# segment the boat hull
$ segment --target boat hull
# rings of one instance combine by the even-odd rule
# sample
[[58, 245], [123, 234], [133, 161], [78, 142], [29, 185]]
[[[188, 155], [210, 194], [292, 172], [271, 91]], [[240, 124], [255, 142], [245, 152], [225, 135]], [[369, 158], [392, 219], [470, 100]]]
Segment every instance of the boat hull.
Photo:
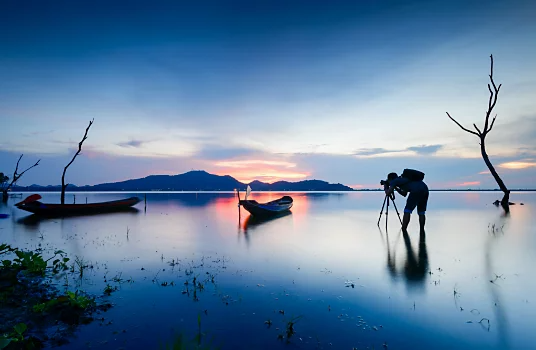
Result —
[[132, 197], [127, 199], [106, 202], [83, 204], [52, 204], [42, 203], [38, 201], [17, 205], [18, 208], [41, 216], [61, 216], [82, 215], [113, 212], [127, 210], [141, 201], [136, 197]]
[[293, 205], [293, 200], [288, 195], [277, 200], [271, 202], [265, 203], [259, 203], [253, 200], [240, 200], [239, 204], [247, 210], [253, 216], [262, 218], [276, 216], [286, 212], [289, 212]]

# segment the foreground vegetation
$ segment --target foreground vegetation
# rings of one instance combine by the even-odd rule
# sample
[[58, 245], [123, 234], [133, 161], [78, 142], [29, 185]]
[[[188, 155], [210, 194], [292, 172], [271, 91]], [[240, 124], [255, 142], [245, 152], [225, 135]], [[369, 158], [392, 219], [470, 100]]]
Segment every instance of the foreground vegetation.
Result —
[[21, 250], [6, 244], [0, 244], [0, 349], [38, 349], [50, 345], [59, 345], [68, 341], [68, 337], [78, 325], [92, 322], [94, 313], [107, 310], [112, 305], [108, 304], [98, 304], [95, 297], [90, 296], [79, 290], [72, 291], [67, 289], [60, 291], [53, 283], [53, 278], [61, 277], [74, 272], [74, 266], [68, 266], [69, 259], [64, 252], [60, 250], [53, 252], [50, 257], [45, 258], [41, 249], [30, 251]]

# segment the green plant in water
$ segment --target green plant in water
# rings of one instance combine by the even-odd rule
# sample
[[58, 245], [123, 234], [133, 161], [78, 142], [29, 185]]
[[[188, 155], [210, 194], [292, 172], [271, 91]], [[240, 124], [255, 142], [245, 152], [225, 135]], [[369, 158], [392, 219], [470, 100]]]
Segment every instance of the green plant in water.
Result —
[[23, 251], [5, 244], [1, 244], [0, 247], [0, 254], [11, 253], [15, 253], [15, 258], [11, 260], [3, 260], [1, 267], [26, 271], [31, 274], [44, 275], [49, 261], [55, 258], [59, 255], [61, 259], [55, 259], [52, 263], [53, 272], [56, 273], [62, 270], [66, 269], [66, 263], [70, 259], [63, 256], [66, 254], [60, 250], [55, 251], [53, 256], [45, 260], [40, 253], [38, 253], [31, 251]]
[[82, 294], [78, 291], [74, 292], [68, 290], [65, 295], [62, 295], [43, 303], [37, 304], [33, 306], [33, 311], [39, 313], [45, 312], [53, 308], [58, 306], [65, 305], [75, 309], [84, 310], [95, 306], [96, 304], [94, 299]]
[[109, 295], [111, 295], [112, 292], [118, 289], [116, 288], [118, 287], [112, 287], [111, 285], [107, 284], [104, 290], [104, 294]]
[[27, 329], [27, 325], [23, 323], [20, 323], [14, 326], [14, 330], [9, 333], [2, 336], [0, 336], [0, 349], [3, 349], [7, 347], [10, 343], [15, 342], [23, 342], [24, 340], [24, 333]]
[[2, 243], [4, 244], [0, 244], [0, 254], [3, 254], [11, 252], [15, 250], [15, 249], [10, 246], [11, 245], [6, 244]]

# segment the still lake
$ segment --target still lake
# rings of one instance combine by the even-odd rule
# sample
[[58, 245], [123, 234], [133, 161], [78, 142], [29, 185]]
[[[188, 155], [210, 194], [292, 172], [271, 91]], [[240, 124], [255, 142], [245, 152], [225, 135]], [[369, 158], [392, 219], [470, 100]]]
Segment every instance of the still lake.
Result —
[[[171, 342], [181, 333], [189, 340], [197, 334], [199, 319], [204, 339], [223, 349], [321, 348], [328, 349], [536, 349], [536, 285], [536, 193], [511, 193], [511, 200], [515, 202], [508, 217], [491, 203], [501, 195], [491, 192], [431, 192], [428, 207], [425, 239], [420, 240], [417, 214], [413, 213], [408, 240], [403, 237], [394, 208], [390, 206], [387, 230], [384, 212], [379, 228], [377, 223], [384, 196], [381, 192], [326, 193], [291, 193], [294, 203], [291, 214], [264, 222], [254, 222], [243, 208], [239, 214], [236, 196], [231, 193], [158, 193], [148, 193], [146, 211], [142, 200], [136, 207], [140, 211], [92, 216], [35, 220], [29, 214], [12, 206], [21, 199], [10, 199], [7, 206], [0, 203], [0, 212], [11, 216], [0, 221], [0, 241], [21, 248], [46, 247], [65, 250], [73, 261], [77, 256], [92, 265], [80, 280], [72, 277], [68, 289], [80, 289], [101, 296], [107, 283], [119, 289], [106, 298], [115, 306], [102, 315], [105, 319], [80, 327], [65, 349], [156, 349]], [[127, 193], [76, 193], [76, 202], [96, 202], [144, 195]], [[252, 199], [262, 202], [281, 197], [276, 193], [252, 193]], [[294, 335], [288, 340], [277, 339], [294, 317]], [[42, 201], [59, 203], [59, 193], [44, 193]], [[398, 195], [396, 202], [399, 212], [403, 211], [405, 199]], [[192, 288], [194, 276], [202, 288]], [[73, 193], [67, 193], [67, 202], [73, 201]]]

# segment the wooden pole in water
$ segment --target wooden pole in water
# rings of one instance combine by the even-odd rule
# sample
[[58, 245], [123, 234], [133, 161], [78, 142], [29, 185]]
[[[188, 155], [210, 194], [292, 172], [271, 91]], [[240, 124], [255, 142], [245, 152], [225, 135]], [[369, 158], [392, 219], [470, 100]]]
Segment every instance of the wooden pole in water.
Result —
[[240, 208], [240, 198], [239, 189], [237, 189], [238, 205], [237, 205], [238, 207], [239, 221], [240, 223], [240, 217], [241, 213]]
[[147, 201], [146, 196], [146, 192], [144, 195], [144, 211], [146, 212]]
[[76, 204], [76, 196], [77, 195], [73, 194], [73, 204]]

